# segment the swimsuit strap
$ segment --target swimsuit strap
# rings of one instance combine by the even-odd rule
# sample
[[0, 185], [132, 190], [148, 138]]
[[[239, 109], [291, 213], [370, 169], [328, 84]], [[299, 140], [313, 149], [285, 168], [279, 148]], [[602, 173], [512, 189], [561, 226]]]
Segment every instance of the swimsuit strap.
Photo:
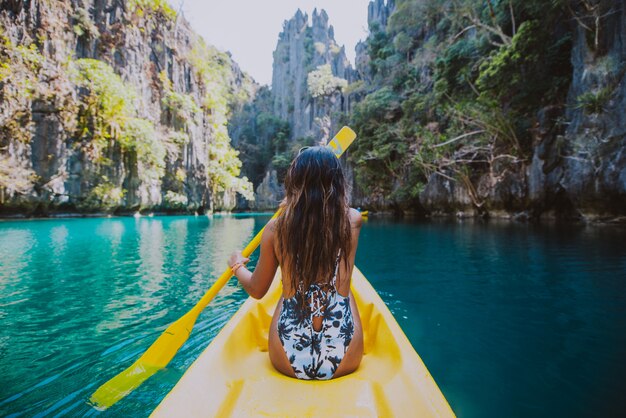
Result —
[[336, 282], [338, 274], [341, 251], [342, 250], [339, 250], [339, 254], [337, 256], [334, 273], [333, 278], [332, 278], [330, 283], [333, 290], [334, 289], [336, 292]]

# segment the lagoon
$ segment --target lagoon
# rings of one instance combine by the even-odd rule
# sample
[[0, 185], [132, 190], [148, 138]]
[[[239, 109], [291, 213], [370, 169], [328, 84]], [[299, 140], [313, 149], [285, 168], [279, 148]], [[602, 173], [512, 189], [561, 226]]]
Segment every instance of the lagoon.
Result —
[[[613, 226], [541, 225], [489, 222], [416, 222], [371, 218], [363, 227], [356, 263], [386, 302], [459, 417], [621, 416], [626, 409], [623, 396], [626, 346], [626, 229]], [[269, 219], [268, 215], [245, 215], [238, 216], [71, 219], [0, 221], [0, 353], [0, 415], [68, 415], [147, 416], [243, 302], [246, 293], [232, 280], [201, 315], [192, 335], [169, 366], [103, 414], [86, 404], [90, 394], [100, 385], [133, 362], [169, 324], [190, 309], [225, 268], [228, 253], [242, 248]]]

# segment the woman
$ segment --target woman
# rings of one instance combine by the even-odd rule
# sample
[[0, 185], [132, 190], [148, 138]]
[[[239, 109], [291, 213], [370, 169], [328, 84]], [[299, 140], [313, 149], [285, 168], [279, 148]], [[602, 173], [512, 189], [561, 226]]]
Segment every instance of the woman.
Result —
[[363, 354], [363, 336], [360, 316], [350, 290], [350, 283], [362, 220], [360, 213], [347, 205], [346, 182], [338, 160], [327, 147], [310, 147], [300, 152], [289, 168], [285, 181], [286, 196], [281, 205], [283, 212], [278, 218], [269, 222], [262, 236], [260, 255], [255, 271], [251, 272], [244, 266], [248, 259], [235, 252], [229, 259], [229, 266], [249, 295], [258, 299], [267, 293], [278, 266], [281, 266], [283, 293], [275, 310], [269, 334], [269, 356], [274, 367], [283, 374], [301, 379], [330, 379], [348, 374], [357, 369]]

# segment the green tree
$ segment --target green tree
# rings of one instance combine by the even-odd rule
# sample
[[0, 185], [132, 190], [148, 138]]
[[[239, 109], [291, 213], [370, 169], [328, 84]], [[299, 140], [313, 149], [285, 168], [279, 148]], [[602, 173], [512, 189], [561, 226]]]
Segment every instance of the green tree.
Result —
[[339, 77], [335, 77], [332, 73], [331, 67], [328, 63], [317, 67], [316, 69], [308, 73], [307, 78], [307, 82], [308, 90], [312, 97], [316, 98], [320, 97], [329, 96], [336, 92], [340, 91], [348, 85], [347, 81]]

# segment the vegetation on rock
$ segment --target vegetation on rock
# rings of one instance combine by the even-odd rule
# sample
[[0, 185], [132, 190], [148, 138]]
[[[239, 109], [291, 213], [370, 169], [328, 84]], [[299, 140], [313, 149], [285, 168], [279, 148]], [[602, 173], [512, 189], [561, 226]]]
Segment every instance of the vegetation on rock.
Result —
[[564, 104], [572, 73], [570, 61], [571, 39], [566, 23], [567, 9], [561, 2], [523, 1], [481, 2], [473, 0], [399, 0], [386, 27], [373, 23], [367, 43], [372, 81], [363, 87], [369, 93], [351, 114], [351, 122], [360, 136], [351, 154], [359, 187], [372, 192], [376, 200], [409, 204], [416, 201], [433, 174], [466, 185], [477, 209], [483, 203], [475, 192], [474, 182], [482, 173], [491, 172], [497, 175], [508, 169], [517, 170], [531, 155], [531, 130], [541, 107]]
[[339, 77], [335, 77], [332, 72], [331, 68], [329, 64], [319, 66], [314, 70], [308, 73], [307, 82], [308, 90], [312, 97], [315, 98], [329, 96], [338, 91], [342, 91], [348, 84], [346, 80]]
[[139, 16], [143, 16], [147, 13], [159, 13], [171, 20], [175, 19], [177, 15], [176, 11], [172, 8], [167, 0], [127, 0], [127, 7], [130, 12], [138, 14]]
[[123, 82], [110, 66], [102, 61], [91, 59], [81, 59], [74, 62], [71, 75], [72, 80], [82, 91], [79, 102], [77, 137], [82, 143], [91, 160], [98, 164], [108, 165], [112, 163], [107, 156], [111, 147], [118, 143], [123, 152], [135, 154], [138, 163], [139, 178], [142, 182], [157, 181], [162, 177], [165, 164], [165, 148], [163, 142], [157, 135], [153, 122], [137, 116], [135, 103], [136, 93], [131, 86]]
[[[205, 43], [171, 7], [167, 0], [129, 0], [114, 3], [105, 9], [64, 0], [57, 2], [43, 2], [30, 9], [9, 3], [0, 7], [0, 183], [0, 201], [5, 211], [40, 210], [46, 214], [47, 207], [86, 211], [156, 208], [185, 210], [233, 208], [235, 192], [253, 200], [252, 187], [247, 178], [239, 178], [241, 163], [228, 135], [227, 124], [232, 111], [249, 101], [255, 88], [251, 79], [241, 72], [230, 56]], [[29, 16], [36, 9], [37, 17]]]
[[4, 141], [0, 146], [6, 147], [8, 138], [13, 138], [23, 142], [28, 142], [30, 138], [31, 116], [30, 102], [36, 94], [39, 86], [39, 76], [44, 59], [40, 53], [35, 43], [25, 44], [16, 44], [0, 29], [0, 102], [15, 104], [11, 110], [7, 109], [0, 113], [0, 133]]

